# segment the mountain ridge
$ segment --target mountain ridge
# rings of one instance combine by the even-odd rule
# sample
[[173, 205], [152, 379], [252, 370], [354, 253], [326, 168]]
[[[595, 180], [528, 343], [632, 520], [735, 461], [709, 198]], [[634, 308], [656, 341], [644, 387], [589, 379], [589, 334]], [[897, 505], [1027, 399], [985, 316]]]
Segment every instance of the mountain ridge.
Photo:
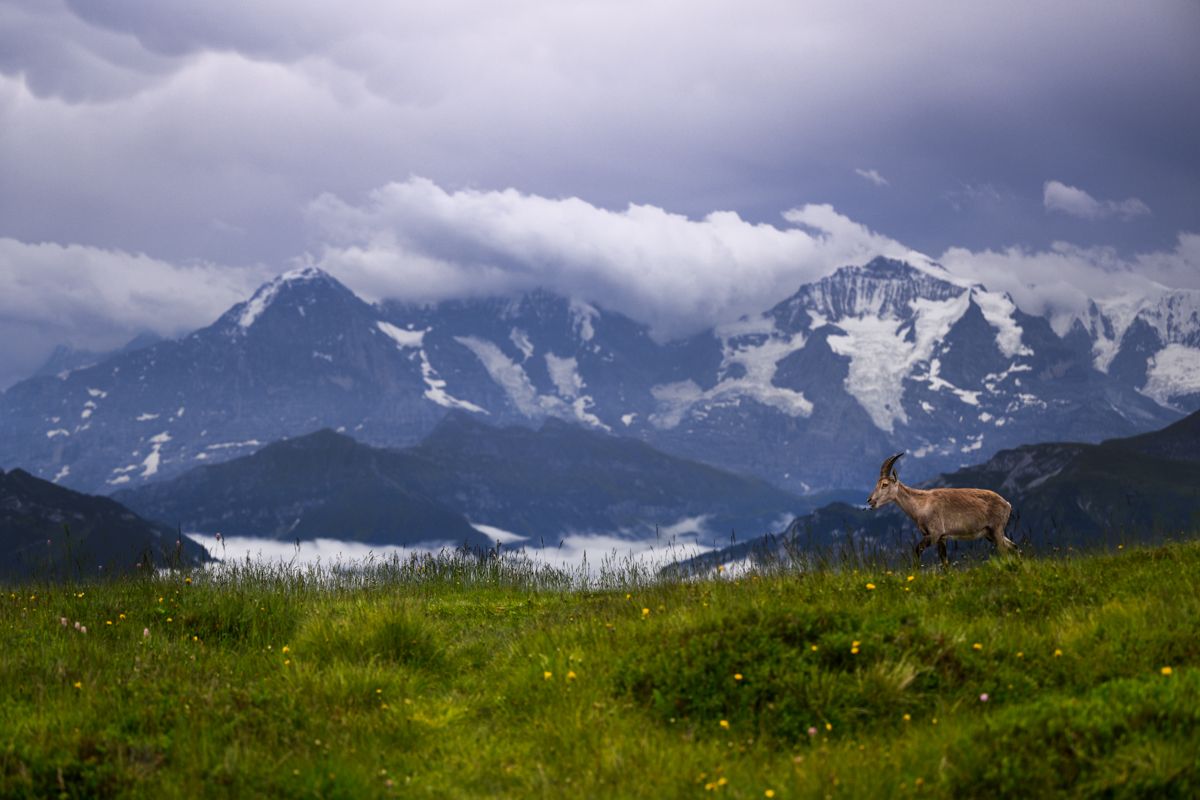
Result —
[[[24, 380], [0, 395], [0, 461], [80, 489], [111, 491], [176, 475], [198, 463], [214, 463], [322, 427], [343, 430], [370, 444], [398, 448], [418, 443], [451, 410], [467, 411], [498, 425], [535, 425], [554, 417], [633, 436], [675, 455], [758, 476], [794, 493], [848, 486], [865, 466], [900, 448], [911, 453], [913, 473], [924, 477], [978, 460], [1004, 448], [1064, 435], [1092, 442], [1151, 430], [1179, 418], [1180, 412], [1147, 396], [1147, 385], [1165, 401], [1187, 404], [1191, 395], [1164, 395], [1168, 385], [1188, 386], [1162, 364], [1188, 361], [1186, 336], [1157, 350], [1145, 342], [1115, 356], [1107, 373], [1096, 368], [1093, 336], [1081, 322], [1060, 337], [1045, 318], [1024, 314], [1007, 296], [955, 277], [936, 264], [880, 259], [845, 267], [800, 289], [762, 313], [673, 342], [657, 343], [646, 326], [611, 310], [539, 290], [521, 296], [426, 304], [366, 303], [330, 275], [311, 267], [282, 274], [200, 330], [55, 377]], [[1179, 333], [1190, 325], [1188, 317], [1170, 329]]]
[[616, 436], [557, 419], [547, 419], [538, 430], [517, 426], [495, 427], [466, 411], [450, 413], [421, 443], [404, 449], [376, 448], [327, 429], [277, 443], [222, 464], [200, 466], [169, 480], [118, 492], [115, 497], [146, 516], [182, 526], [186, 531], [280, 538], [342, 538], [377, 544], [411, 544], [434, 541], [487, 546], [491, 540], [470, 525], [474, 523], [508, 531], [528, 542], [555, 541], [572, 534], [643, 540], [668, 529], [677, 534], [726, 537], [732, 529], [747, 537], [769, 529], [781, 517], [806, 507], [804, 501], [762, 481], [661, 453], [640, 440]]

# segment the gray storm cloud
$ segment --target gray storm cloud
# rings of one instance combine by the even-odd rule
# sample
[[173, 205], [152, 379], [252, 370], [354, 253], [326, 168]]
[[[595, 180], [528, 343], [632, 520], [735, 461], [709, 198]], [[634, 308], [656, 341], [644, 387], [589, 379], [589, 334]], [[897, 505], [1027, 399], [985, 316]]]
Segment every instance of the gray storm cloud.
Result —
[[[245, 2], [0, 0], [0, 235], [227, 263], [282, 262], [307, 245], [303, 211], [315, 195], [362, 196], [383, 183], [422, 174], [449, 188], [516, 186], [547, 197], [579, 196], [608, 209], [651, 204], [697, 217], [722, 207], [753, 221], [772, 222], [781, 208], [826, 202], [925, 250], [1022, 242], [1043, 246], [1061, 235], [1046, 214], [999, 218], [990, 204], [945, 198], [955, 186], [992, 184], [1032, 205], [1047, 174], [1085, 174], [1099, 163], [1112, 173], [1090, 190], [1105, 194], [1118, 185], [1156, 209], [1154, 217], [1126, 246], [1156, 245], [1197, 224], [1195, 206], [1182, 201], [1196, 190], [1200, 88], [1182, 77], [1200, 73], [1192, 32], [1200, 28], [1200, 5], [1169, 2], [1107, 6], [1101, 14], [1091, 2], [971, 5], [757, 1], [731, 6], [649, 0], [639, 3], [542, 3]], [[887, 193], [855, 169], [893, 182]], [[1078, 132], [1097, 131], [1083, 154]]]
[[[443, 3], [186, 0], [0, 0], [0, 231], [11, 258], [0, 277], [0, 304], [0, 331], [12, 345], [0, 363], [0, 386], [59, 341], [114, 340], [143, 328], [172, 332], [137, 304], [101, 296], [93, 309], [70, 297], [78, 324], [55, 313], [57, 284], [76, 271], [114, 275], [112, 286], [133, 293], [139, 276], [176, 289], [150, 292], [180, 320], [201, 320], [266, 273], [280, 271], [298, 259], [321, 263], [371, 297], [399, 291], [424, 299], [541, 284], [591, 298], [652, 322], [665, 335], [759, 308], [837, 264], [912, 248], [989, 266], [992, 281], [1054, 283], [1057, 268], [1090, 292], [1132, 269], [1176, 286], [1196, 283], [1195, 247], [1187, 231], [1200, 231], [1200, 92], [1199, 5], [1193, 2], [971, 4], [755, 0], [735, 5], [652, 0], [637, 3], [450, 0]], [[190, 298], [170, 299], [191, 280], [202, 285]], [[1089, 224], [1086, 219], [1128, 219], [1129, 225]]]

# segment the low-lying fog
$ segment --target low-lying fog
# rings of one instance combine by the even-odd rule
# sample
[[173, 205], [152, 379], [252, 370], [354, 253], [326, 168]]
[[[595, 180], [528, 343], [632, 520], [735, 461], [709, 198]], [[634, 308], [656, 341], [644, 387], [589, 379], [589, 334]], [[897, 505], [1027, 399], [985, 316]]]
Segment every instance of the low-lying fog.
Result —
[[[697, 555], [727, 544], [728, 540], [719, 542], [704, 532], [703, 518], [690, 518], [661, 529], [657, 538], [634, 539], [616, 534], [567, 534], [555, 541], [535, 541], [521, 535], [492, 526], [476, 523], [472, 525], [498, 545], [501, 553], [521, 553], [532, 559], [554, 567], [593, 572], [606, 563], [622, 563], [633, 559], [643, 568], [655, 570], [670, 563]], [[213, 558], [224, 561], [245, 559], [302, 566], [313, 565], [349, 567], [398, 558], [403, 560], [412, 555], [431, 554], [455, 549], [456, 543], [428, 543], [411, 547], [371, 544], [327, 538], [300, 541], [238, 536], [219, 537], [203, 533], [189, 533], [189, 537], [203, 546]]]

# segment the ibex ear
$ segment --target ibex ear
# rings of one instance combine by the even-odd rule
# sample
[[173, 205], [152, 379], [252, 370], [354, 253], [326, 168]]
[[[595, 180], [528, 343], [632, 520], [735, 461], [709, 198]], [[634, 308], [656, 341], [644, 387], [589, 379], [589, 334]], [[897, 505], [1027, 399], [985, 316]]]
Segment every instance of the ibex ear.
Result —
[[891, 473], [891, 479], [897, 481], [898, 481], [898, 477], [897, 472], [893, 467], [893, 469]]

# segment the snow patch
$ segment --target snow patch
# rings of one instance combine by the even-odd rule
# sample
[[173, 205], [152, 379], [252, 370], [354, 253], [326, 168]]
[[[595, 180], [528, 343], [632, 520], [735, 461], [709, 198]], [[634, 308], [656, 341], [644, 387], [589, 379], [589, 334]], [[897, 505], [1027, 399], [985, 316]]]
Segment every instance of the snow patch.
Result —
[[422, 377], [427, 387], [424, 396], [436, 404], [446, 408], [457, 408], [484, 414], [489, 412], [474, 404], [454, 397], [446, 391], [446, 381], [438, 376], [423, 347], [423, 337], [430, 329], [415, 330], [403, 329], [383, 321], [378, 321], [376, 326], [402, 349], [411, 348], [421, 348], [418, 353], [420, 360]]
[[578, 372], [578, 363], [574, 357], [566, 358], [560, 357], [552, 353], [546, 353], [545, 358], [549, 375], [559, 394], [566, 399], [573, 399], [579, 396], [585, 387], [584, 381]]
[[424, 396], [436, 404], [446, 408], [458, 408], [476, 413], [489, 414], [486, 410], [468, 401], [462, 400], [452, 396], [446, 390], [446, 381], [439, 377], [429, 360], [425, 350], [421, 349], [419, 353], [421, 364], [422, 377], [427, 387]]
[[261, 444], [256, 438], [242, 442], [217, 443], [206, 446], [205, 450], [217, 450], [247, 447], [257, 447]]
[[312, 353], [312, 357], [315, 359], [320, 359], [332, 363], [333, 359], [331, 355], [318, 351], [313, 350]]
[[1092, 302], [1081, 320], [1092, 335], [1094, 365], [1106, 373], [1127, 331], [1136, 320], [1141, 320], [1154, 330], [1163, 344], [1192, 344], [1200, 333], [1200, 289], [1169, 289], [1159, 286], [1157, 291], [1147, 295], [1125, 294]]
[[1033, 355], [1033, 351], [1022, 343], [1022, 330], [1015, 320], [1016, 307], [1011, 298], [1004, 294], [979, 290], [975, 290], [972, 295], [987, 322], [996, 330], [996, 343], [1006, 358], [1011, 358], [1018, 355]]
[[[945, 338], [952, 326], [967, 310], [971, 294], [965, 292], [944, 300], [915, 299], [908, 303], [913, 313], [912, 321], [900, 320], [890, 316], [878, 317], [869, 315], [842, 319], [837, 325], [846, 333], [827, 337], [827, 341], [833, 352], [851, 359], [845, 386], [881, 430], [893, 432], [896, 421], [907, 423], [908, 419], [902, 403], [904, 381], [916, 364], [929, 360], [936, 343]], [[963, 393], [959, 395], [965, 403], [970, 401]]]
[[160, 449], [161, 445], [156, 445], [143, 461], [142, 464], [144, 468], [141, 477], [145, 478], [152, 476], [157, 473], [161, 462]]
[[915, 375], [914, 379], [927, 381], [932, 391], [948, 390], [954, 394], [963, 402], [969, 405], [978, 405], [978, 397], [980, 392], [961, 389], [940, 377], [940, 359], [934, 358], [930, 360], [928, 373], [924, 375]]
[[158, 419], [160, 415], [155, 413], [144, 412], [134, 419], [136, 421], [141, 422], [150, 421]]
[[534, 354], [534, 346], [526, 332], [515, 327], [510, 330], [510, 341], [523, 353], [523, 360], [527, 361]]
[[142, 462], [143, 470], [140, 477], [145, 478], [153, 476], [158, 472], [161, 462], [161, 456], [160, 451], [163, 445], [170, 441], [172, 438], [168, 432], [164, 431], [148, 439], [152, 446], [151, 451]]
[[257, 290], [250, 300], [246, 302], [238, 318], [238, 327], [243, 331], [251, 327], [270, 304], [278, 292], [280, 285], [278, 281], [272, 281]]
[[1170, 344], [1151, 358], [1148, 367], [1146, 385], [1139, 391], [1164, 406], [1173, 409], [1171, 402], [1173, 398], [1191, 394], [1200, 393], [1200, 349], [1179, 344]]
[[87, 388], [87, 392], [91, 397], [103, 399], [103, 398], [107, 397], [107, 392], [99, 389], [93, 388]]
[[128, 475], [121, 475], [117, 477], [106, 481], [109, 485], [118, 485], [122, 484], [129, 483], [131, 479]]
[[244, 303], [238, 317], [237, 326], [243, 332], [252, 326], [275, 298], [281, 288], [290, 283], [322, 279], [324, 275], [320, 270], [312, 267], [306, 267], [286, 272], [260, 287], [249, 300]]
[[570, 406], [559, 397], [538, 394], [523, 367], [510, 360], [494, 343], [476, 337], [454, 337], [456, 341], [469, 349], [480, 361], [494, 382], [502, 388], [518, 411], [528, 417], [535, 418], [549, 415], [567, 419], [576, 419], [607, 431], [609, 427], [588, 410], [592, 398], [585, 396], [578, 397]]
[[592, 340], [595, 335], [594, 323], [600, 316], [599, 310], [589, 304], [572, 300], [569, 307], [573, 327], [583, 341], [587, 342]]
[[70, 465], [63, 465], [60, 469], [56, 474], [52, 480], [52, 482], [57, 483], [61, 480], [66, 477], [70, 474]]
[[428, 329], [416, 330], [407, 330], [383, 321], [377, 321], [376, 325], [380, 330], [391, 338], [402, 348], [414, 348], [423, 346], [423, 338]]
[[677, 427], [685, 416], [698, 404], [738, 403], [743, 396], [794, 417], [809, 417], [814, 405], [800, 392], [775, 385], [773, 381], [779, 362], [805, 345], [804, 333], [784, 336], [769, 317], [746, 318], [718, 328], [715, 333], [723, 340], [723, 357], [719, 373], [724, 375], [735, 365], [742, 367], [743, 374], [736, 378], [724, 377], [710, 390], [703, 390], [692, 380], [653, 386], [651, 392], [659, 406], [649, 420], [657, 427], [667, 429]]
[[621, 416], [620, 418], [622, 423], [627, 427], [631, 425], [638, 415], [637, 413], [629, 413]]
[[47, 438], [54, 438], [58, 436], [68, 436], [71, 434], [65, 429], [59, 428], [57, 429], [48, 430], [46, 433]]

